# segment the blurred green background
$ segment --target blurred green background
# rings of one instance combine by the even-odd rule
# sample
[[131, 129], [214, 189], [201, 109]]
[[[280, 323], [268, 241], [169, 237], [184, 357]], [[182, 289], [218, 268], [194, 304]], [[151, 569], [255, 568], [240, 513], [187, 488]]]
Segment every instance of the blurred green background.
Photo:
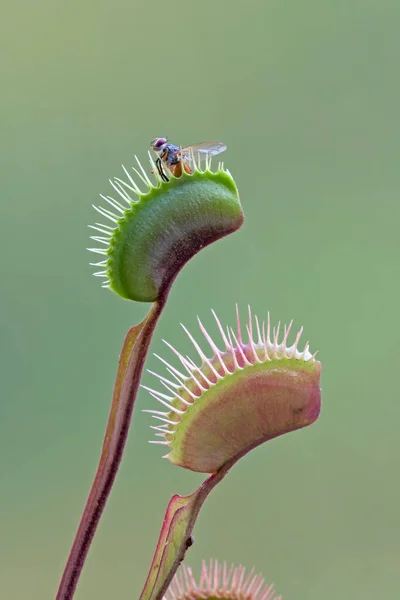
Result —
[[[224, 322], [234, 325], [234, 302], [245, 312], [248, 302], [262, 319], [270, 309], [274, 321], [295, 319], [323, 363], [323, 411], [316, 425], [262, 446], [243, 459], [208, 500], [197, 525], [188, 560], [198, 574], [202, 558], [215, 557], [256, 567], [287, 599], [331, 600], [395, 598], [399, 592], [400, 519], [398, 361], [400, 136], [399, 3], [393, 0], [289, 0], [153, 2], [36, 0], [3, 4], [0, 28], [1, 52], [1, 308], [0, 499], [0, 596], [9, 600], [53, 598], [99, 456], [121, 342], [129, 326], [141, 320], [149, 306], [126, 302], [104, 290], [91, 275], [87, 224], [99, 220], [91, 206], [101, 192], [110, 194], [109, 177], [121, 174], [121, 164], [132, 165], [135, 152], [144, 160], [152, 137], [166, 135], [178, 145], [219, 138], [229, 145], [223, 159], [237, 180], [247, 221], [241, 231], [202, 252], [180, 273], [150, 349], [171, 358], [162, 338], [191, 353], [179, 321], [197, 333], [196, 314], [215, 332], [209, 309], [214, 308]], [[156, 402], [141, 390], [122, 467], [75, 596], [80, 599], [137, 598], [146, 577], [166, 503], [173, 492], [190, 493], [203, 477], [177, 468], [162, 460], [162, 448], [149, 445], [151, 419], [139, 409], [156, 407]], [[157, 360], [150, 354], [146, 366], [161, 371]], [[143, 383], [155, 384], [147, 373]]]

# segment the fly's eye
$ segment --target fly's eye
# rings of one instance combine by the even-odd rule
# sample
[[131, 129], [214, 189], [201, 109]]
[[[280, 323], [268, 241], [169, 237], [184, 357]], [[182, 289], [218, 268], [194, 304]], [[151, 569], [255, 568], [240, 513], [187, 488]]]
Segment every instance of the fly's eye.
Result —
[[163, 145], [167, 143], [167, 139], [165, 138], [155, 138], [157, 139], [153, 140], [152, 145], [155, 150], [159, 150], [161, 149]]

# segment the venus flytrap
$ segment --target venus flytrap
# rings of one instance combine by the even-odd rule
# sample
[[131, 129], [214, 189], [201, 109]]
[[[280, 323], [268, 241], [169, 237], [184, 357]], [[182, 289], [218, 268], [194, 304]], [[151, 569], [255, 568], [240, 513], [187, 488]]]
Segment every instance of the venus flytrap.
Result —
[[109, 208], [93, 206], [110, 223], [91, 226], [97, 233], [91, 238], [102, 246], [90, 250], [107, 258], [91, 265], [103, 268], [94, 275], [104, 279], [103, 287], [110, 288], [123, 298], [144, 302], [154, 302], [164, 295], [185, 263], [204, 247], [238, 229], [243, 224], [243, 215], [236, 186], [229, 172], [219, 162], [217, 172], [211, 171], [211, 159], [206, 159], [204, 166], [192, 156], [194, 174], [183, 173], [178, 179], [171, 174], [169, 182], [162, 181], [150, 155], [151, 168], [156, 174], [152, 181], [140, 163], [133, 170], [145, 188], [142, 192], [128, 171], [124, 169], [128, 182], [117, 178], [109, 181], [119, 196], [119, 200], [102, 195]]
[[208, 564], [203, 561], [200, 577], [197, 582], [191, 568], [184, 565], [174, 577], [165, 596], [165, 600], [214, 600], [218, 598], [222, 600], [282, 600], [282, 596], [276, 596], [273, 584], [267, 584], [261, 574], [255, 574], [254, 568], [248, 572], [242, 565], [236, 566], [232, 565], [228, 568], [226, 562], [221, 565], [217, 560], [210, 560]]
[[[152, 565], [140, 600], [161, 600], [184, 556], [202, 505], [209, 494], [238, 460], [255, 447], [278, 436], [312, 424], [319, 416], [321, 401], [320, 384], [321, 364], [309, 350], [309, 343], [300, 348], [301, 327], [292, 344], [288, 342], [292, 324], [285, 326], [280, 337], [280, 324], [272, 329], [269, 315], [265, 324], [254, 318], [249, 307], [248, 321], [243, 335], [238, 310], [236, 332], [231, 328], [224, 328], [214, 313], [223, 346], [220, 348], [199, 320], [199, 328], [212, 353], [209, 358], [196, 339], [184, 328], [201, 361], [199, 365], [166, 342], [181, 364], [181, 371], [161, 357], [157, 356], [165, 366], [168, 376], [151, 372], [169, 394], [144, 386], [167, 410], [145, 409], [162, 424], [152, 426], [158, 439], [152, 442], [168, 447], [169, 451], [165, 456], [174, 464], [195, 471], [212, 474], [192, 495], [182, 497], [177, 495], [172, 498], [166, 512]], [[191, 599], [208, 597], [194, 594]]]
[[[168, 447], [167, 457], [173, 464], [210, 475], [197, 490], [187, 496], [174, 495], [168, 504], [155, 552], [140, 600], [178, 600], [182, 581], [174, 576], [191, 542], [191, 535], [201, 507], [209, 494], [238, 460], [253, 448], [277, 436], [309, 425], [317, 419], [320, 409], [320, 364], [310, 352], [307, 344], [300, 348], [301, 329], [289, 345], [291, 326], [271, 328], [269, 314], [265, 324], [253, 317], [249, 308], [248, 322], [243, 329], [237, 312], [237, 329], [224, 328], [215, 315], [221, 339], [217, 344], [199, 320], [200, 333], [210, 349], [204, 352], [201, 344], [185, 329], [200, 359], [195, 362], [167, 344], [182, 366], [178, 369], [160, 356], [167, 373], [156, 374], [163, 391], [147, 387], [151, 395], [163, 405], [163, 410], [148, 410], [159, 424], [153, 425], [157, 443]], [[211, 161], [207, 159], [204, 167], [192, 157], [193, 173], [183, 172], [178, 178], [171, 174], [166, 182], [150, 156], [151, 179], [138, 160], [133, 175], [124, 168], [126, 179], [116, 178], [110, 181], [118, 197], [101, 196], [108, 207], [94, 207], [107, 222], [95, 224], [92, 239], [100, 246], [90, 249], [102, 258], [94, 263], [96, 276], [104, 279], [103, 285], [125, 299], [153, 303], [146, 318], [128, 331], [120, 356], [110, 413], [98, 467], [58, 591], [57, 600], [72, 599], [91, 542], [113, 484], [121, 460], [145, 360], [153, 333], [166, 302], [171, 285], [182, 267], [202, 248], [239, 229], [243, 222], [243, 214], [236, 186], [229, 172], [219, 163], [216, 173], [211, 170]], [[233, 568], [230, 575], [216, 563], [211, 563], [208, 571], [203, 569], [203, 581], [214, 582], [201, 592], [202, 584], [194, 588], [190, 570], [183, 571], [186, 588], [181, 599], [212, 598], [217, 597], [242, 600], [274, 600], [272, 588], [264, 588], [261, 577], [245, 579], [242, 567]], [[220, 583], [225, 593], [217, 592]]]
[[213, 353], [209, 359], [192, 335], [184, 328], [201, 361], [199, 366], [189, 358], [185, 357], [171, 345], [167, 344], [177, 357], [186, 373], [182, 373], [162, 358], [170, 379], [152, 372], [169, 394], [144, 386], [168, 411], [148, 410], [154, 418], [164, 423], [152, 427], [160, 439], [152, 442], [168, 446], [169, 452], [166, 456], [172, 463], [196, 471], [207, 473], [215, 473], [225, 464], [269, 439], [308, 425], [315, 421], [320, 412], [320, 377], [321, 365], [309, 351], [308, 342], [302, 350], [299, 345], [302, 329], [299, 330], [292, 345], [288, 344], [292, 321], [279, 338], [280, 324], [271, 330], [269, 313], [266, 326], [255, 317], [256, 335], [254, 340], [253, 333], [253, 318], [250, 308], [246, 328], [247, 341], [243, 340], [241, 323], [237, 311], [237, 331], [227, 327], [226, 332], [214, 312], [224, 348], [220, 350], [199, 319], [199, 326], [203, 337]]
[[166, 302], [171, 285], [185, 263], [204, 247], [237, 230], [243, 224], [243, 214], [236, 186], [229, 172], [219, 163], [217, 170], [212, 172], [210, 159], [206, 159], [204, 166], [192, 156], [193, 173], [184, 173], [179, 177], [170, 176], [169, 182], [163, 181], [150, 155], [149, 172], [155, 173], [152, 179], [138, 160], [131, 172], [124, 168], [126, 179], [114, 178], [110, 182], [117, 196], [102, 196], [105, 206], [94, 207], [103, 219], [90, 228], [96, 233], [91, 237], [98, 246], [89, 249], [101, 259], [91, 263], [96, 267], [95, 276], [103, 279], [102, 287], [109, 288], [125, 299], [153, 303], [146, 318], [128, 331], [120, 355], [110, 412], [98, 466], [56, 596], [57, 600], [67, 600], [72, 598], [92, 540], [110, 492], [121, 461], [145, 359], [154, 330]]

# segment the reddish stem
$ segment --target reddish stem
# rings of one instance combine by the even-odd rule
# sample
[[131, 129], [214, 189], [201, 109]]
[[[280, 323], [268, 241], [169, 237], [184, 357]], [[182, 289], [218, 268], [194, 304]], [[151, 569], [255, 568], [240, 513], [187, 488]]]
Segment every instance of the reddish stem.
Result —
[[86, 558], [93, 538], [113, 485], [122, 457], [130, 425], [132, 413], [146, 356], [155, 327], [166, 301], [166, 295], [153, 305], [144, 321], [136, 327], [131, 328], [126, 337], [121, 351], [111, 407], [98, 466], [67, 562], [63, 574], [55, 600], [68, 600], [72, 599]]

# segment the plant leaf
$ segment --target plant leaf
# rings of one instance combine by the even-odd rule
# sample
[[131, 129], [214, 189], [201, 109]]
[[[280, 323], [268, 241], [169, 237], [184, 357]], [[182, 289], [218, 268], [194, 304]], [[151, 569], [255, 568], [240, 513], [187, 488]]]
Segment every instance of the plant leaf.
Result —
[[193, 493], [187, 496], [174, 495], [168, 504], [156, 549], [147, 579], [139, 600], [161, 600], [175, 573], [184, 558], [194, 526], [201, 508], [208, 495], [225, 476], [236, 460], [228, 463], [217, 472], [204, 481], [202, 485]]

